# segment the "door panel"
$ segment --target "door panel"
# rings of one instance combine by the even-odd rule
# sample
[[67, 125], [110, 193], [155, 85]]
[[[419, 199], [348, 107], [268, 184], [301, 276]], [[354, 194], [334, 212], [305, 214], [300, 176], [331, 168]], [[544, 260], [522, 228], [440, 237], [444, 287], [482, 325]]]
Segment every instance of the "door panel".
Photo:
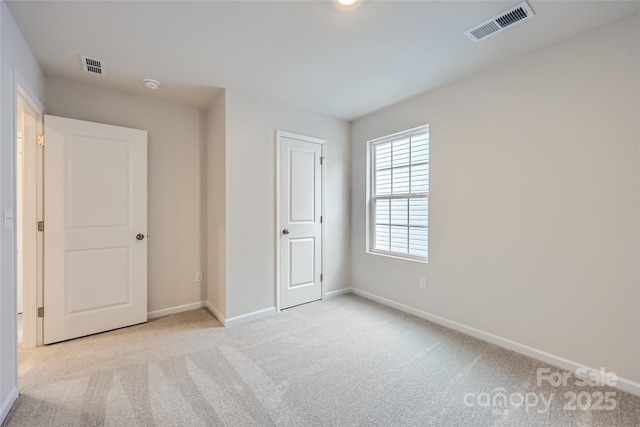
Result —
[[[128, 141], [110, 141], [106, 144], [104, 140], [89, 136], [70, 135], [68, 143], [69, 157], [68, 167], [69, 181], [69, 191], [68, 220], [69, 228], [90, 227], [130, 227], [130, 182], [131, 178], [129, 172], [131, 161]], [[94, 197], [97, 193], [101, 197]]]
[[73, 251], [67, 251], [66, 258], [68, 305], [68, 315], [102, 307], [110, 307], [131, 303], [130, 291], [133, 287], [131, 280], [131, 248], [109, 248], [100, 249]]
[[313, 285], [315, 282], [315, 238], [302, 238], [298, 239], [289, 239], [290, 271], [289, 276], [290, 284], [290, 288], [306, 285]]
[[[46, 344], [140, 323], [147, 321], [147, 254], [146, 235], [147, 221], [147, 140], [146, 131], [118, 127], [45, 115], [44, 178], [45, 182], [44, 289], [44, 340]], [[141, 240], [135, 238], [139, 234], [145, 237]]]
[[321, 279], [322, 263], [322, 168], [321, 164], [322, 144], [289, 137], [281, 136], [279, 141], [280, 147], [280, 222], [281, 228], [280, 233], [280, 307], [285, 308], [320, 299], [322, 295]]
[[290, 183], [289, 194], [290, 199], [289, 208], [289, 223], [314, 223], [316, 211], [315, 206], [315, 188], [316, 162], [318, 160], [315, 152], [300, 151], [295, 149], [290, 148], [289, 155], [289, 179]]

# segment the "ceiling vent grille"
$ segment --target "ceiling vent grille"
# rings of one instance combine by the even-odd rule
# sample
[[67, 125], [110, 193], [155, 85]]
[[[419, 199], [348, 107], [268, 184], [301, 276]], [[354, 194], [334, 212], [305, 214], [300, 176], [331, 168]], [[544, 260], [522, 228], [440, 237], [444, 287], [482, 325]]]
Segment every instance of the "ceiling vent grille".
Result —
[[522, 2], [514, 7], [466, 31], [464, 34], [476, 43], [488, 37], [505, 30], [506, 28], [529, 19], [535, 16], [532, 10], [526, 2]]
[[81, 54], [82, 63], [84, 71], [93, 74], [103, 75], [105, 74], [102, 61], [97, 59], [88, 57]]

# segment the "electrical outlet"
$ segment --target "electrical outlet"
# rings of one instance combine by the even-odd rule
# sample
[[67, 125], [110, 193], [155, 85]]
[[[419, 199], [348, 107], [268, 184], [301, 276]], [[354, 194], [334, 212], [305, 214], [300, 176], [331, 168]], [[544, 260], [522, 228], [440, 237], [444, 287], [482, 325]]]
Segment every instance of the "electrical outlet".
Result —
[[195, 276], [195, 281], [198, 282], [202, 282], [203, 280], [203, 272], [201, 271], [196, 271]]
[[428, 286], [427, 278], [425, 277], [420, 277], [419, 282], [419, 287], [424, 290], [427, 290]]

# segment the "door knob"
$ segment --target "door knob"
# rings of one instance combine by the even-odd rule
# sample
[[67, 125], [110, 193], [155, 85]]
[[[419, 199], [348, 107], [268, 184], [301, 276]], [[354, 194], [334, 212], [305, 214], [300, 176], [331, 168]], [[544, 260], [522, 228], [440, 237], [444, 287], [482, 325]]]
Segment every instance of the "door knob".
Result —
[[137, 234], [136, 237], [137, 240], [142, 240], [144, 239], [144, 235], [142, 234]]
[[289, 234], [289, 230], [287, 229], [283, 229], [282, 233], [285, 235]]

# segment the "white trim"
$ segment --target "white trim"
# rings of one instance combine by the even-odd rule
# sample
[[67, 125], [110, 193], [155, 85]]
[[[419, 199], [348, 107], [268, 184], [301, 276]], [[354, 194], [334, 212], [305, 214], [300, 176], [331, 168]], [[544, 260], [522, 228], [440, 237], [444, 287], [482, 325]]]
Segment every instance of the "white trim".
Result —
[[[401, 303], [354, 288], [348, 288], [352, 293], [404, 312], [480, 339], [502, 347], [544, 362], [559, 368], [572, 372], [579, 368], [586, 369], [597, 378], [600, 374], [599, 370], [559, 356], [480, 330], [406, 305]], [[640, 397], [640, 384], [624, 378], [618, 378], [616, 388]]]
[[199, 301], [201, 302], [192, 303], [153, 311], [147, 313], [147, 319], [149, 320], [170, 315], [187, 311], [198, 309], [206, 306], [206, 301]]
[[275, 211], [275, 285], [276, 289], [275, 296], [275, 305], [276, 313], [281, 311], [280, 296], [280, 283], [281, 279], [280, 270], [280, 231], [281, 229], [280, 220], [280, 142], [281, 138], [286, 137], [311, 143], [315, 143], [321, 145], [321, 151], [323, 159], [323, 165], [326, 167], [321, 168], [321, 215], [323, 219], [321, 226], [321, 243], [322, 247], [321, 262], [321, 272], [323, 279], [321, 282], [321, 300], [327, 296], [325, 291], [327, 282], [326, 277], [327, 268], [326, 259], [327, 259], [326, 252], [326, 201], [325, 197], [326, 189], [326, 168], [327, 152], [326, 148], [327, 144], [325, 139], [318, 138], [281, 130], [276, 130], [276, 153], [275, 184], [276, 188]]
[[366, 253], [368, 254], [381, 256], [403, 260], [423, 263], [424, 264], [428, 264], [428, 257], [421, 257], [409, 254], [403, 254], [403, 253], [387, 251], [375, 249], [371, 249]]
[[4, 422], [8, 414], [18, 397], [18, 388], [14, 385], [7, 397], [4, 401], [0, 407], [0, 425]]
[[326, 204], [326, 185], [328, 165], [327, 161], [328, 157], [326, 140], [322, 140], [323, 142], [321, 143], [323, 160], [321, 170], [321, 204], [322, 202], [321, 211], [322, 222], [321, 225], [321, 243], [322, 247], [321, 262], [321, 272], [322, 276], [321, 285], [321, 299], [326, 299], [327, 279], [327, 273], [328, 269], [327, 262], [327, 230], [326, 223], [327, 225]]
[[226, 328], [237, 326], [246, 323], [261, 319], [275, 315], [277, 311], [275, 307], [271, 307], [264, 309], [233, 317], [227, 318], [224, 324]]
[[376, 144], [385, 142], [392, 141], [400, 137], [408, 135], [412, 136], [415, 134], [423, 133], [422, 128], [429, 127], [429, 123], [425, 123], [425, 124], [414, 127], [406, 130], [400, 131], [380, 137], [369, 140], [366, 142]]
[[[14, 90], [16, 91], [16, 95], [21, 92], [21, 94], [31, 109], [33, 109], [36, 113], [41, 114], [45, 114], [45, 109], [42, 103], [31, 89], [24, 78], [21, 75], [15, 66], [13, 70], [14, 80]], [[20, 86], [20, 90], [18, 90], [18, 85]]]
[[[624, 378], [618, 378], [616, 388], [634, 395], [640, 396], [640, 383], [635, 382]], [[592, 369], [594, 368], [589, 368]]]
[[330, 291], [326, 292], [325, 295], [328, 298], [337, 296], [353, 292], [352, 288], [343, 288], [338, 290]]
[[[17, 288], [17, 239], [15, 223], [16, 219], [16, 200], [17, 184], [16, 173], [17, 149], [16, 145], [17, 125], [17, 106], [18, 94], [38, 116], [44, 113], [44, 106], [24, 79], [16, 67], [12, 67], [11, 79], [12, 83], [11, 94], [11, 107], [9, 113], [11, 121], [11, 157], [10, 161], [11, 167], [9, 172], [11, 177], [11, 206], [13, 207], [14, 225], [11, 230], [11, 253], [7, 256], [11, 256], [12, 270], [11, 280], [13, 295], [13, 300], [11, 305], [12, 319], [10, 326], [13, 330], [13, 337], [11, 341], [9, 350], [13, 355], [12, 366], [13, 382], [12, 389], [0, 408], [0, 423], [2, 423], [19, 394], [18, 387], [18, 351], [16, 318]], [[38, 322], [36, 307], [32, 300], [28, 301], [24, 300], [23, 305], [23, 313], [24, 317], [36, 318], [36, 325]], [[28, 331], [23, 330], [23, 337], [29, 338], [29, 342], [33, 342], [33, 332], [37, 335], [37, 331], [32, 328]], [[25, 292], [25, 296], [30, 294]]]
[[280, 198], [280, 140], [283, 134], [281, 130], [276, 130], [276, 139], [275, 143], [276, 147], [275, 154], [276, 159], [275, 174], [275, 255], [275, 301], [276, 313], [281, 312], [280, 303], [280, 280], [281, 282], [280, 266]]
[[225, 317], [221, 315], [221, 314], [208, 300], [204, 302], [207, 309], [212, 313], [223, 326], [224, 328], [225, 324]]
[[[426, 257], [405, 253], [375, 249], [376, 243], [376, 234], [374, 231], [376, 225], [374, 204], [378, 200], [405, 199], [424, 199], [429, 202], [429, 191], [416, 193], [412, 193], [381, 195], [375, 195], [376, 181], [375, 167], [374, 169], [376, 147], [382, 144], [388, 144], [400, 139], [426, 133], [427, 137], [427, 153], [430, 153], [430, 126], [428, 123], [423, 125], [367, 141], [366, 146], [366, 183], [365, 188], [366, 200], [365, 211], [366, 235], [365, 239], [366, 249], [366, 253], [390, 257], [393, 258], [428, 263], [428, 256]], [[410, 163], [410, 168], [415, 165], [419, 165], [426, 164], [428, 168], [430, 163], [428, 159], [426, 162]], [[429, 246], [428, 227], [427, 227], [427, 255]], [[395, 168], [392, 163], [389, 170], [393, 171]], [[429, 183], [429, 173], [427, 173], [427, 183]], [[407, 222], [407, 232], [411, 228]]]
[[[21, 75], [17, 68], [13, 66], [12, 109], [12, 170], [13, 178], [12, 195], [14, 210], [14, 218], [13, 243], [16, 250], [18, 240], [16, 224], [17, 220], [17, 178], [16, 174], [17, 168], [17, 155], [15, 135], [17, 134], [17, 117], [18, 111], [17, 107], [18, 97], [22, 98], [23, 102], [36, 114], [36, 134], [43, 129], [38, 129], [45, 108]], [[34, 281], [23, 281], [23, 315], [25, 320], [23, 326], [23, 348], [27, 349], [42, 345], [38, 340], [38, 334], [41, 330], [42, 320], [37, 317], [38, 297], [40, 291], [37, 273], [39, 266], [39, 250], [38, 243], [23, 246], [23, 254], [19, 256], [31, 255], [34, 262], [23, 266], [23, 269], [32, 269], [37, 272]], [[31, 172], [35, 185], [39, 187], [38, 178], [38, 160], [35, 152], [35, 163], [27, 163], [27, 168], [23, 173]], [[14, 249], [13, 253], [14, 265], [14, 281], [17, 289], [17, 259], [16, 252]], [[35, 212], [31, 212], [34, 222], [38, 215], [38, 206], [39, 200], [36, 199]], [[33, 149], [38, 150], [37, 144]], [[36, 241], [40, 238], [36, 235]], [[36, 187], [36, 198], [38, 192]]]

